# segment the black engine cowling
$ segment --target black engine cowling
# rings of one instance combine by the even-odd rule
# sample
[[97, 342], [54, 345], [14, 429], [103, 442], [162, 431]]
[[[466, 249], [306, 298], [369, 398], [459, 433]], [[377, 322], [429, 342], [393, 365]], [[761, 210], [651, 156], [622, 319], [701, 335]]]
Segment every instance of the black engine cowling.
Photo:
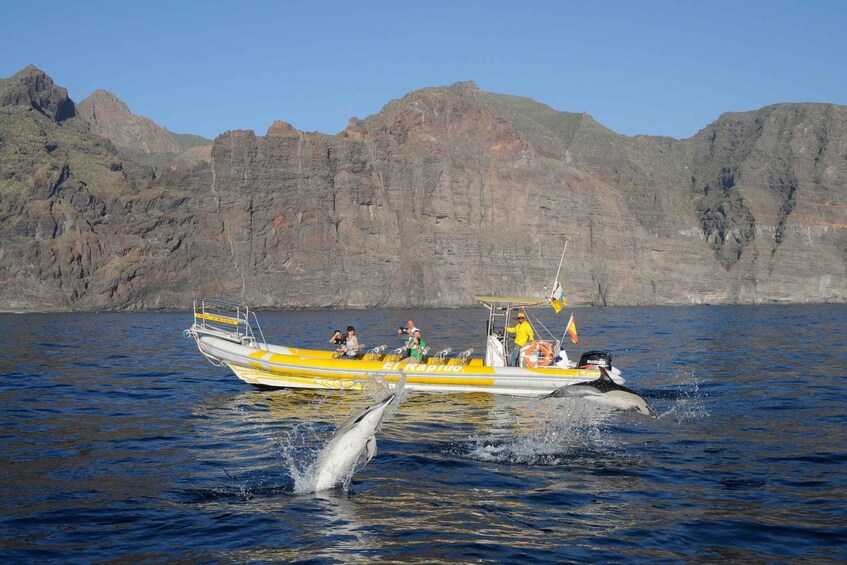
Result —
[[591, 368], [597, 366], [601, 366], [609, 370], [612, 368], [612, 357], [611, 353], [603, 351], [588, 351], [583, 353], [577, 366], [579, 368]]

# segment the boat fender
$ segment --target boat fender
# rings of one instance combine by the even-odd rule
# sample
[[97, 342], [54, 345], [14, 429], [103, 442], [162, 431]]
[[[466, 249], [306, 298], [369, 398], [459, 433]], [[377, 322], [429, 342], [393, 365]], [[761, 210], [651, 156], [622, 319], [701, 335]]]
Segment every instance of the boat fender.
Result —
[[543, 367], [549, 366], [553, 359], [553, 350], [549, 343], [542, 341], [537, 341], [530, 345], [523, 353], [523, 360], [525, 365], [530, 368]]

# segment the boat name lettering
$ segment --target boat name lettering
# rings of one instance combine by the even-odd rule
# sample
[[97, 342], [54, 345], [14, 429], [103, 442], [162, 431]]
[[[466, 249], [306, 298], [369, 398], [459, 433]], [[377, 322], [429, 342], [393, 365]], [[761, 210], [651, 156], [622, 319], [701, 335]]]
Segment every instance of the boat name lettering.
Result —
[[239, 320], [225, 317], [202, 313], [198, 313], [194, 316], [197, 318], [216, 322], [229, 324], [234, 325], [239, 325]]
[[433, 365], [410, 363], [404, 365], [400, 362], [388, 362], [384, 364], [382, 369], [388, 371], [399, 371], [422, 372], [431, 373], [435, 372], [444, 373], [442, 372], [455, 373], [462, 372], [463, 367], [459, 365]]

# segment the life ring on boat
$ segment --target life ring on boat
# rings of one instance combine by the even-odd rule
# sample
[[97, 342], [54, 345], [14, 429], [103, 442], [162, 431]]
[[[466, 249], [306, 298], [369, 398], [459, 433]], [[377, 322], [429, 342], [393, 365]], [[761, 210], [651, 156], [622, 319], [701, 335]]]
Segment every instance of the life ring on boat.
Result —
[[553, 359], [553, 350], [551, 346], [548, 342], [541, 341], [537, 341], [532, 344], [522, 353], [524, 364], [528, 367], [533, 368], [549, 366]]

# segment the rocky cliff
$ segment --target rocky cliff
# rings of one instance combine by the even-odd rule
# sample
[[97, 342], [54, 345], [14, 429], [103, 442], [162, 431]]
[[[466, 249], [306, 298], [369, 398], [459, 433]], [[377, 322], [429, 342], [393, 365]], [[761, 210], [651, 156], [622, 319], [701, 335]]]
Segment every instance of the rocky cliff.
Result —
[[536, 294], [553, 279], [564, 243], [568, 244], [561, 281], [572, 304], [660, 304], [847, 301], [847, 108], [824, 104], [783, 104], [741, 114], [726, 114], [687, 140], [615, 134], [584, 114], [559, 112], [529, 99], [483, 92], [471, 82], [417, 91], [386, 105], [380, 113], [351, 123], [340, 135], [307, 134], [278, 121], [261, 137], [250, 131], [230, 131], [216, 138], [209, 161], [157, 169], [139, 163], [119, 147], [43, 73], [31, 67], [0, 84], [0, 309], [112, 309], [185, 308], [196, 295], [224, 296], [260, 307], [401, 307], [470, 305], [477, 293]]

